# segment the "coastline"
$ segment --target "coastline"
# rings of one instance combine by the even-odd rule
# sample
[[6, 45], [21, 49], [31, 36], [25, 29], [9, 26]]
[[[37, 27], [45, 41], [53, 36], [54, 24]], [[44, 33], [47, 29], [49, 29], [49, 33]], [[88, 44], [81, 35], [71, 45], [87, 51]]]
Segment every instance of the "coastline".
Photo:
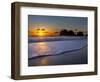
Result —
[[28, 61], [28, 65], [31, 66], [41, 66], [54, 65], [68, 65], [81, 64], [87, 64], [88, 62], [87, 58], [88, 59], [87, 51], [87, 46], [83, 48], [82, 49], [70, 52], [61, 54], [62, 55], [58, 55], [54, 56], [56, 55], [52, 56], [49, 56], [41, 57], [34, 59], [29, 59]]

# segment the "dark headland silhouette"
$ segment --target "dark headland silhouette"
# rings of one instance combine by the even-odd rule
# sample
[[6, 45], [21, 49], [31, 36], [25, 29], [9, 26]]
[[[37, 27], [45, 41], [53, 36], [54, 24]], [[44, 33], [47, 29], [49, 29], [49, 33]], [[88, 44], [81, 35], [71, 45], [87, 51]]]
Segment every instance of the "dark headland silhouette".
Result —
[[87, 33], [86, 35], [81, 31], [76, 32], [76, 34], [73, 30], [69, 30], [69, 31], [65, 29], [64, 29], [60, 31], [60, 36], [87, 36]]

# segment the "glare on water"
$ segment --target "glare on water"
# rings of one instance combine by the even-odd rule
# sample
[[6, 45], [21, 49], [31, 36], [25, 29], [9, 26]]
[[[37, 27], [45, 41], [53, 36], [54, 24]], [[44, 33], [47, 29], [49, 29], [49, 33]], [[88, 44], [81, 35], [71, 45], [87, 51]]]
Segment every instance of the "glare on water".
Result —
[[45, 42], [41, 42], [36, 44], [35, 44], [33, 48], [33, 52], [38, 53], [38, 55], [44, 55], [48, 53], [49, 51], [50, 53], [50, 48], [48, 46]]

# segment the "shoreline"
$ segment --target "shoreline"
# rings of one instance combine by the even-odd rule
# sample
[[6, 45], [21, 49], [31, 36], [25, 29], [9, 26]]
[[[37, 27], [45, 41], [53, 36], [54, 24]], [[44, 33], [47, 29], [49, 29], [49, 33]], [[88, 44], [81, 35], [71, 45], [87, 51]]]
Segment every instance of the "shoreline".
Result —
[[81, 48], [72, 50], [66, 51], [56, 54], [51, 54], [45, 55], [37, 56], [30, 58], [28, 58], [28, 60], [37, 59], [38, 58], [50, 56], [57, 56], [62, 55], [73, 52], [80, 50], [86, 47], [88, 45], [86, 45], [82, 47]]
[[71, 39], [70, 36], [61, 36], [63, 37], [59, 36], [61, 37], [32, 37], [28, 38], [28, 43], [32, 43], [43, 42], [50, 42], [57, 41], [61, 41], [74, 40], [78, 40], [87, 39], [87, 36], [71, 36]]
[[65, 65], [78, 64], [87, 64], [88, 62], [87, 58], [88, 59], [87, 51], [87, 47], [85, 47], [79, 50], [67, 53], [65, 53], [61, 55], [51, 56], [47, 56], [34, 59], [28, 60], [28, 66], [42, 66], [55, 65]]

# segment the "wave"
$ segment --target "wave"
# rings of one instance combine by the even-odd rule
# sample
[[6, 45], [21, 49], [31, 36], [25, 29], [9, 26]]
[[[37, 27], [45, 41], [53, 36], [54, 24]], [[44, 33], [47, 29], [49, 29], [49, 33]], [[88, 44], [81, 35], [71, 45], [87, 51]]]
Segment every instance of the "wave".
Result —
[[33, 37], [35, 38], [32, 37], [30, 38], [28, 38], [28, 43], [39, 42], [47, 42], [56, 41], [60, 41], [73, 40], [78, 40], [87, 39], [87, 37]]
[[42, 57], [53, 56], [63, 55], [63, 54], [72, 52], [80, 50], [88, 46], [86, 45], [80, 48], [67, 51], [64, 51], [57, 54], [51, 54], [45, 55], [35, 56], [27, 59], [30, 59], [28, 60], [40, 58]]

